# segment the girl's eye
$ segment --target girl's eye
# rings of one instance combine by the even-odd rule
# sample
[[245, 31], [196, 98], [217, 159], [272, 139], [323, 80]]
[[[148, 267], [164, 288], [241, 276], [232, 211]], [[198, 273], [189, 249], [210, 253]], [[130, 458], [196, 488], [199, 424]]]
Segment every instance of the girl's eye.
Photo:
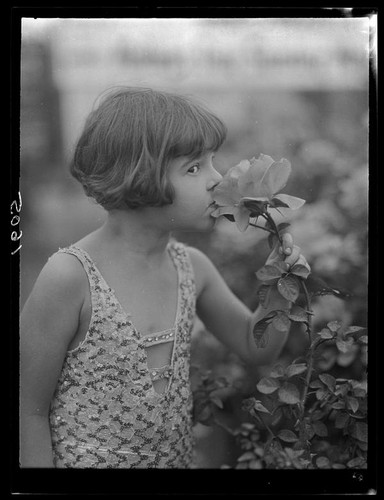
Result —
[[198, 163], [193, 165], [188, 169], [188, 171], [187, 172], [193, 175], [197, 174], [200, 170], [200, 164]]

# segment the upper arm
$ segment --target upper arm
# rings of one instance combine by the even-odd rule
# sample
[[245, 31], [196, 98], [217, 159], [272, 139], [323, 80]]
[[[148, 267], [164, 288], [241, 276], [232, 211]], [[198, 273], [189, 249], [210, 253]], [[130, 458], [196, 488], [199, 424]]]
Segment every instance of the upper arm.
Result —
[[43, 268], [22, 311], [20, 321], [20, 366], [21, 400], [24, 412], [42, 414], [47, 414], [49, 407], [69, 344], [76, 332], [78, 327], [80, 311], [84, 300], [84, 272], [79, 272], [82, 267], [79, 261], [73, 256], [62, 253], [57, 253], [51, 257]]
[[250, 332], [251, 311], [236, 296], [230, 289], [216, 268], [207, 256], [195, 248], [188, 248], [194, 270], [197, 293], [197, 314], [208, 330], [227, 346], [231, 350], [237, 354], [244, 360], [249, 360], [251, 355], [250, 350], [251, 343]]

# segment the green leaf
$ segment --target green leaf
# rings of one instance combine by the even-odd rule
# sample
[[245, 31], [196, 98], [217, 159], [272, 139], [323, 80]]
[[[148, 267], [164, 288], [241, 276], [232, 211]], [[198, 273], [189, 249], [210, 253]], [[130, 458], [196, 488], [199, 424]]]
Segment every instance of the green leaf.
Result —
[[353, 392], [356, 397], [365, 397], [367, 393], [367, 380], [358, 381], [352, 380], [350, 382], [353, 388]]
[[270, 413], [270, 411], [260, 402], [262, 401], [256, 400], [255, 405], [254, 407], [256, 411], [266, 413]]
[[352, 397], [348, 397], [347, 400], [347, 406], [354, 414], [359, 408], [359, 402], [356, 398]]
[[316, 458], [316, 463], [317, 467], [321, 469], [325, 469], [330, 468], [330, 462], [328, 458], [324, 456], [323, 456]]
[[223, 404], [222, 400], [221, 400], [217, 397], [211, 397], [210, 399], [212, 403], [213, 403], [220, 408], [223, 409]]
[[332, 375], [325, 373], [319, 375], [319, 379], [332, 391], [334, 390], [336, 382], [336, 380]]
[[364, 422], [355, 422], [354, 426], [353, 426], [351, 434], [354, 437], [360, 441], [362, 441], [366, 443], [368, 440], [368, 427], [366, 423]]
[[277, 435], [282, 441], [287, 442], [294, 442], [298, 441], [298, 436], [292, 431], [288, 429], [281, 429]]
[[250, 397], [243, 400], [241, 404], [241, 409], [245, 411], [249, 411], [253, 409], [254, 407], [255, 402], [255, 398], [254, 397]]
[[277, 225], [277, 227], [278, 231], [280, 232], [287, 228], [291, 226], [291, 224], [286, 222], [284, 222]]
[[338, 349], [341, 353], [348, 353], [353, 349], [354, 345], [354, 340], [351, 338], [345, 341], [340, 339], [339, 338], [336, 342], [336, 345]]
[[303, 433], [302, 437], [307, 440], [311, 440], [313, 438], [314, 434], [314, 432], [312, 426], [309, 422], [305, 421], [304, 422], [304, 426]]
[[260, 348], [264, 348], [267, 344], [267, 337], [268, 335], [267, 328], [276, 314], [277, 313], [273, 312], [256, 323], [253, 327], [253, 335], [256, 346]]
[[251, 423], [247, 422], [245, 422], [241, 424], [241, 427], [246, 430], [251, 431], [255, 429], [255, 425]]
[[266, 394], [270, 394], [276, 391], [280, 386], [280, 384], [277, 380], [273, 378], [263, 377], [257, 384], [257, 388], [261, 393]]
[[332, 339], [336, 336], [327, 328], [324, 328], [317, 334], [323, 339]]
[[322, 400], [323, 399], [327, 396], [328, 392], [326, 390], [322, 389], [318, 389], [316, 392], [316, 397], [318, 400]]
[[365, 327], [354, 326], [350, 326], [344, 331], [344, 335], [349, 335], [359, 333], [361, 333], [367, 330]]
[[285, 382], [282, 387], [281, 386], [278, 390], [278, 396], [280, 401], [284, 403], [292, 405], [300, 402], [300, 396], [298, 388], [293, 384], [288, 382]]
[[287, 300], [292, 302], [296, 301], [299, 295], [299, 284], [296, 278], [291, 275], [287, 275], [287, 276], [280, 278], [277, 284], [277, 288], [280, 294]]
[[356, 457], [347, 462], [347, 467], [350, 468], [360, 468], [364, 465], [366, 464], [366, 460], [362, 457]]
[[269, 375], [273, 378], [279, 378], [284, 376], [284, 369], [282, 365], [276, 364], [272, 369]]
[[248, 468], [251, 469], [263, 469], [263, 465], [261, 460], [257, 459], [258, 460], [251, 460], [248, 465]]
[[305, 204], [305, 200], [304, 200], [300, 198], [285, 194], [279, 194], [274, 197], [274, 199], [278, 198], [283, 203], [287, 204], [290, 209], [295, 210], [300, 208]]
[[289, 365], [286, 369], [286, 376], [289, 378], [293, 376], [299, 375], [307, 370], [307, 365], [304, 363], [296, 363], [298, 364], [293, 364]]
[[316, 380], [311, 381], [309, 385], [310, 388], [323, 388], [324, 386], [324, 385], [321, 381], [314, 379]]
[[290, 321], [288, 315], [284, 312], [278, 312], [272, 321], [272, 324], [275, 329], [279, 331], [284, 332], [288, 330], [290, 326]]
[[257, 293], [259, 301], [264, 308], [268, 307], [271, 290], [271, 286], [266, 284], [262, 284], [259, 288]]
[[303, 449], [295, 450], [291, 448], [284, 447], [284, 450], [288, 456], [289, 457], [292, 459], [294, 459], [299, 457], [306, 451]]
[[[349, 390], [349, 386], [348, 381], [347, 381], [340, 384], [337, 384], [336, 387], [335, 393], [336, 395], [340, 395], [344, 397], [348, 392]], [[339, 381], [339, 379], [336, 380]]]
[[271, 203], [270, 201], [270, 206], [273, 208], [283, 207], [286, 208], [290, 208], [289, 205], [278, 198], [272, 198]]
[[345, 408], [345, 402], [341, 400], [332, 403], [331, 407], [336, 410], [340, 410]]
[[341, 327], [342, 325], [340, 321], [334, 321], [327, 323], [327, 326], [331, 331], [336, 333]]
[[266, 265], [259, 269], [256, 273], [257, 278], [261, 281], [266, 281], [277, 278], [281, 278], [282, 272], [279, 267], [278, 267], [274, 265]]
[[328, 430], [326, 426], [323, 422], [319, 421], [315, 421], [317, 422], [313, 422], [312, 426], [315, 433], [317, 435], [320, 437], [324, 437], [328, 436]]
[[296, 264], [291, 268], [290, 272], [295, 275], [303, 278], [306, 279], [309, 275], [311, 271], [305, 266], [301, 264]]
[[312, 422], [323, 419], [326, 413], [322, 410], [318, 409], [319, 410], [313, 410], [310, 415], [310, 418]]
[[357, 388], [353, 390], [353, 394], [358, 398], [365, 398], [367, 394], [367, 390]]
[[242, 462], [252, 460], [254, 460], [256, 457], [254, 453], [250, 451], [248, 451], [241, 455], [237, 460], [238, 462]]
[[314, 296], [333, 295], [341, 299], [346, 299], [352, 296], [347, 291], [331, 287], [325, 281], [311, 273], [308, 277], [306, 281], [306, 286], [308, 291]]
[[340, 366], [345, 367], [350, 365], [355, 359], [357, 355], [357, 350], [354, 348], [358, 349], [358, 347], [356, 346], [352, 346], [351, 349], [346, 352], [341, 352], [337, 357], [337, 364]]
[[368, 443], [365, 443], [361, 441], [357, 441], [357, 445], [361, 450], [366, 451], [368, 450]]
[[332, 469], [344, 469], [347, 467], [343, 464], [339, 463], [333, 463], [332, 465]]
[[289, 265], [284, 261], [280, 261], [278, 260], [274, 262], [272, 263], [274, 264], [270, 264], [278, 268], [281, 272], [281, 273], [285, 274], [287, 273], [289, 269]]
[[342, 411], [337, 414], [334, 425], [335, 425], [336, 428], [341, 429], [345, 428], [350, 418], [349, 414], [344, 411]]
[[275, 407], [273, 411], [273, 415], [271, 420], [271, 424], [272, 426], [276, 426], [279, 423], [283, 416], [283, 411], [282, 413], [281, 407]]
[[291, 310], [289, 314], [289, 318], [291, 321], [308, 323], [308, 314], [306, 310], [301, 307], [297, 305], [294, 305]]
[[248, 463], [246, 462], [240, 462], [242, 463], [237, 463], [237, 466], [236, 464], [235, 469], [248, 469]]

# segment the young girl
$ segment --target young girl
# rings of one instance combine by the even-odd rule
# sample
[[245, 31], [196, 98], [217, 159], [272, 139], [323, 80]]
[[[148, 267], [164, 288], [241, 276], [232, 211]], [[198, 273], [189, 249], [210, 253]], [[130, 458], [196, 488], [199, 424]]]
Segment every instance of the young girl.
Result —
[[[97, 230], [51, 256], [41, 272], [21, 314], [21, 467], [91, 468], [190, 468], [192, 464], [193, 440], [192, 425], [192, 399], [189, 381], [189, 355], [192, 327], [196, 313], [211, 332], [246, 363], [269, 364], [277, 357], [288, 335], [271, 329], [267, 348], [256, 349], [250, 328], [251, 322], [268, 314], [268, 309], [259, 308], [253, 314], [229, 289], [210, 260], [198, 250], [174, 241], [171, 237], [173, 231], [210, 231], [214, 226], [212, 194], [222, 177], [213, 165], [214, 154], [225, 140], [226, 128], [216, 116], [188, 98], [150, 89], [120, 88], [105, 96], [99, 107], [90, 114], [76, 148], [71, 166], [71, 174], [81, 182], [87, 195], [93, 198], [107, 210], [107, 221]], [[284, 259], [291, 266], [300, 257], [300, 249], [294, 245], [290, 234], [284, 234], [282, 254], [275, 252], [271, 258]], [[289, 308], [289, 303], [276, 295], [269, 308]]]

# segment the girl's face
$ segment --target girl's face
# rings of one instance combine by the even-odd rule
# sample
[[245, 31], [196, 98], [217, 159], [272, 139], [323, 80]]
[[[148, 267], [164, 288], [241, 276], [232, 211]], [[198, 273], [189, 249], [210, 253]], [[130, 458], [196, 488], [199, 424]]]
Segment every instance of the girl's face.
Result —
[[222, 179], [222, 175], [217, 171], [213, 165], [214, 152], [209, 152], [193, 160], [187, 157], [180, 157], [170, 162], [169, 167], [169, 179], [174, 189], [175, 194], [173, 204], [162, 207], [162, 212], [165, 217], [164, 224], [170, 223], [170, 230], [191, 231], [208, 231], [213, 229], [216, 220], [211, 215], [215, 208], [212, 197], [214, 189]]

